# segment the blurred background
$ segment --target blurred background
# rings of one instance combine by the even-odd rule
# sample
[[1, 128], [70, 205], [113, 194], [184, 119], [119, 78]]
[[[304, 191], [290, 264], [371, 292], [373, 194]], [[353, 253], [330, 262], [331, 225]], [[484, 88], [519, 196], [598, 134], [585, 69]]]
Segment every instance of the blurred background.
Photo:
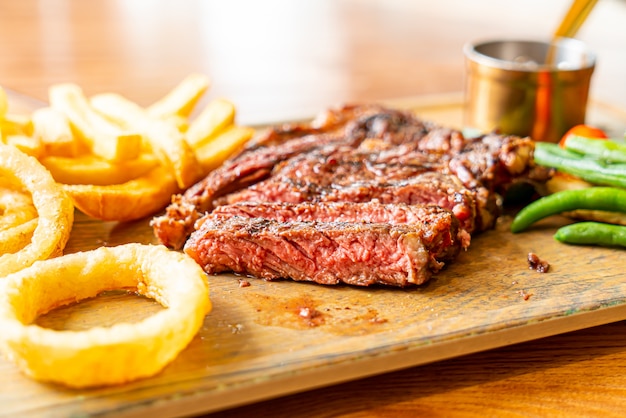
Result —
[[[211, 75], [213, 83], [209, 97], [227, 97], [237, 105], [241, 123], [262, 123], [306, 117], [336, 103], [462, 92], [464, 65], [462, 47], [467, 41], [493, 37], [548, 39], [569, 6], [571, 0], [473, 0], [298, 0], [231, 0], [227, 1], [201, 0], [0, 0], [0, 84], [45, 101], [48, 87], [53, 83], [72, 81], [82, 86], [87, 94], [109, 91], [118, 92], [145, 106], [157, 99], [192, 71]], [[617, 85], [610, 80], [626, 79], [626, 2], [622, 0], [600, 0], [578, 34], [599, 56], [592, 84], [591, 97], [626, 108], [626, 81]]]

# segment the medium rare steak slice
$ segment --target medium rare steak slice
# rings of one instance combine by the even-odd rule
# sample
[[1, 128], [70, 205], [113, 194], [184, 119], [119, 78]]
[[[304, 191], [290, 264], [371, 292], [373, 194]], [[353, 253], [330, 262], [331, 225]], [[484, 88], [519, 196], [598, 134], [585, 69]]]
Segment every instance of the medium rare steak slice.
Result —
[[227, 219], [212, 218], [206, 219], [185, 244], [184, 251], [194, 259], [209, 273], [233, 272], [270, 280], [288, 278], [298, 281], [310, 281], [328, 285], [342, 283], [364, 286], [379, 284], [403, 287], [413, 284], [422, 284], [443, 267], [443, 263], [437, 261], [424, 245], [422, 226], [415, 224], [394, 225], [377, 223], [373, 224], [341, 222], [290, 222], [286, 223], [260, 218], [244, 218], [235, 216]]
[[[375, 201], [386, 204], [426, 204], [437, 205], [445, 209], [451, 210], [459, 220], [462, 228], [471, 234], [476, 230], [477, 210], [477, 203], [473, 192], [465, 187], [456, 177], [437, 172], [427, 172], [407, 179], [386, 182], [372, 181], [363, 181], [344, 186], [340, 185], [332, 185], [328, 187], [320, 187], [315, 183], [307, 181], [302, 182], [295, 179], [276, 176], [241, 191], [225, 197], [224, 204], [229, 204], [246, 201], [259, 202], [284, 202], [291, 203], [314, 202], [364, 202]], [[490, 226], [486, 224], [485, 229]]]
[[434, 205], [381, 204], [377, 202], [358, 203], [348, 202], [329, 202], [292, 204], [286, 203], [268, 203], [243, 202], [235, 204], [219, 206], [210, 214], [198, 221], [196, 228], [206, 219], [224, 219], [236, 216], [247, 218], [258, 218], [271, 219], [281, 222], [300, 222], [307, 221], [330, 222], [375, 223], [402, 224], [419, 224], [422, 235], [422, 240], [429, 251], [437, 261], [449, 261], [454, 259], [458, 254], [461, 248], [465, 249], [469, 246], [471, 237], [467, 232], [459, 227], [459, 222], [452, 212]]

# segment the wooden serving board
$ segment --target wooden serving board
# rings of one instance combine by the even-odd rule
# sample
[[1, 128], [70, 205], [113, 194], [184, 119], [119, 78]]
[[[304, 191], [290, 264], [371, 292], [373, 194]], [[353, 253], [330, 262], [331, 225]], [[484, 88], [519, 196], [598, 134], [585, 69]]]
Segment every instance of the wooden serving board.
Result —
[[[38, 383], [23, 376], [13, 364], [0, 359], [0, 416], [177, 416], [209, 412], [331, 384], [601, 324], [626, 319], [626, 276], [623, 250], [568, 246], [557, 243], [552, 237], [556, 227], [568, 221], [557, 216], [543, 221], [527, 232], [515, 236], [508, 231], [511, 215], [501, 217], [496, 229], [474, 237], [470, 249], [424, 286], [407, 289], [332, 287], [287, 281], [273, 282], [251, 279], [249, 287], [240, 287], [238, 278], [230, 275], [209, 276], [213, 308], [196, 338], [160, 375], [130, 384], [93, 390], [71, 390], [58, 386]], [[101, 297], [50, 313], [38, 321], [41, 325], [59, 329], [76, 329], [125, 321], [136, 321], [162, 308], [151, 301], [115, 291]], [[155, 243], [147, 220], [126, 224], [102, 223], [77, 214], [67, 253], [130, 242]], [[394, 105], [413, 108], [419, 115], [449, 125], [462, 126], [460, 95], [392, 101]], [[593, 102], [589, 120], [620, 133], [626, 129], [626, 112]], [[542, 274], [528, 268], [526, 257], [532, 251], [551, 264], [549, 272]]]

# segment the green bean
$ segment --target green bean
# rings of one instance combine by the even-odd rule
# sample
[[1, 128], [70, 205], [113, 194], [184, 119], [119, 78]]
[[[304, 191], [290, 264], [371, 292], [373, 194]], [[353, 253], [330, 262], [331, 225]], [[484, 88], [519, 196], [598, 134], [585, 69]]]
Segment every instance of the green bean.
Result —
[[626, 145], [610, 139], [603, 140], [587, 138], [581, 136], [573, 135], [568, 137], [565, 143], [565, 148], [569, 150], [611, 163], [612, 162], [617, 162], [626, 163]]
[[559, 228], [553, 237], [559, 241], [570, 244], [587, 245], [595, 245], [612, 247], [617, 246], [626, 247], [626, 226], [609, 224], [597, 222], [580, 222]]
[[514, 233], [521, 232], [537, 221], [546, 217], [564, 212], [580, 209], [600, 210], [612, 212], [626, 212], [626, 189], [610, 187], [591, 187], [591, 188], [572, 190], [564, 190], [541, 198], [533, 202], [521, 210], [514, 219], [511, 225], [511, 231]]
[[574, 175], [592, 183], [610, 186], [621, 187], [626, 188], [626, 164], [605, 164], [597, 160], [586, 158], [582, 155], [569, 150], [560, 148], [557, 144], [543, 143], [538, 142], [535, 148], [534, 159], [537, 164], [555, 168], [562, 172]]

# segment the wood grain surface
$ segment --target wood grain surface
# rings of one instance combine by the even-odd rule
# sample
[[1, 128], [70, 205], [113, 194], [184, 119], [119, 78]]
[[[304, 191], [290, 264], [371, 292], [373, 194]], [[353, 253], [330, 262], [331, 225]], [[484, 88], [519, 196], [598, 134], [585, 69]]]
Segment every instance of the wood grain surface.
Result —
[[[153, 0], [0, 0], [0, 84], [39, 100], [46, 100], [50, 84], [69, 81], [79, 83], [87, 93], [118, 92], [145, 106], [160, 97], [190, 72], [204, 72], [214, 80], [208, 97], [227, 97], [237, 105], [240, 124], [260, 124], [310, 116], [327, 106], [346, 101], [361, 102], [426, 96], [438, 116], [448, 120], [459, 111], [446, 105], [463, 87], [462, 45], [469, 40], [492, 38], [544, 38], [555, 29], [570, 0], [512, 2], [447, 0], [335, 0], [271, 1]], [[378, 373], [408, 362], [424, 363], [428, 358], [410, 356], [420, 343], [397, 352], [389, 365], [381, 356], [376, 367], [365, 369], [362, 357], [341, 375], [376, 375], [313, 390], [324, 378], [336, 379], [336, 367], [321, 365], [319, 374], [292, 373], [284, 355], [274, 356], [286, 384], [251, 389], [241, 386], [233, 398], [220, 397], [214, 405], [197, 389], [198, 368], [187, 361], [193, 356], [212, 368], [227, 349], [240, 360], [259, 355], [255, 329], [277, 329], [271, 336], [279, 348], [284, 334], [321, 335], [328, 340], [340, 326], [336, 321], [303, 330], [295, 328], [293, 313], [274, 325], [236, 322], [276, 293], [257, 284], [242, 289], [228, 277], [215, 285], [217, 309], [206, 321], [210, 326], [164, 374], [149, 382], [86, 394], [63, 390], [25, 380], [9, 363], [0, 363], [0, 415], [16, 416], [8, 407], [30, 408], [33, 416], [69, 416], [71, 408], [83, 408], [85, 416], [112, 409], [116, 416], [146, 414], [172, 416], [197, 414], [226, 404], [255, 403], [218, 412], [214, 416], [338, 417], [399, 416], [622, 416], [626, 406], [626, 331], [623, 321], [518, 344], [512, 343], [596, 323], [587, 319], [601, 315], [618, 315], [619, 305], [531, 324], [532, 335], [490, 332], [503, 347], [466, 355], [459, 354], [483, 349], [486, 334], [474, 336], [470, 345], [443, 344], [442, 354], [454, 358], [382, 374]], [[600, 1], [577, 36], [598, 53], [598, 63], [592, 83], [592, 96], [602, 103], [595, 116], [614, 115], [613, 110], [626, 109], [626, 50], [621, 30], [626, 19], [625, 0]], [[507, 309], [545, 314], [547, 301], [554, 296], [543, 283], [548, 275], [531, 274], [523, 264], [527, 247], [503, 243], [505, 250], [520, 253], [502, 260], [477, 251], [498, 247], [488, 235], [476, 239], [470, 251], [460, 261], [482, 263], [484, 281], [473, 284], [488, 291], [494, 282], [493, 299], [473, 298], [469, 308], [496, 303], [500, 313]], [[408, 307], [418, 310], [412, 327], [417, 330], [425, 316], [455, 334], [468, 317], [464, 310], [455, 323], [443, 321], [449, 310], [437, 315], [440, 305], [417, 305], [405, 301], [460, 289], [472, 294], [463, 281], [467, 273], [458, 265], [421, 291], [402, 293], [404, 326], [412, 313]], [[577, 291], [604, 293], [621, 288], [621, 282], [605, 268], [624, 270], [624, 260], [578, 252], [571, 259], [572, 266], [599, 269], [598, 288], [591, 289], [581, 282], [561, 277], [558, 284], [570, 301], [594, 308], [593, 301], [582, 297]], [[120, 243], [125, 233], [144, 240], [145, 224], [96, 224], [80, 218], [89, 234], [76, 227], [73, 249]], [[393, 333], [388, 306], [370, 313], [363, 306], [347, 321], [350, 341], [375, 341]], [[49, 326], [80, 327], [76, 319], [97, 312], [101, 302], [120, 307], [137, 304], [146, 315], [156, 305], [113, 293], [105, 299], [86, 303], [77, 317], [69, 309], [41, 319]], [[557, 277], [577, 271], [559, 254], [551, 260]], [[503, 269], [519, 276], [517, 285], [493, 272], [507, 261], [518, 264]], [[204, 388], [230, 384], [218, 374], [203, 381]], [[203, 338], [223, 331], [224, 345]], [[341, 294], [355, 293], [364, 299], [369, 292], [340, 289]], [[259, 385], [271, 374], [258, 369]], [[292, 391], [297, 393], [261, 402], [256, 401]], [[314, 291], [314, 299], [305, 301], [308, 308], [320, 298]], [[518, 291], [533, 294], [525, 301]], [[116, 308], [118, 319], [129, 315]], [[377, 299], [388, 291], [371, 293]], [[537, 254], [552, 256], [541, 247]], [[221, 372], [234, 365], [224, 362]], [[215, 349], [204, 353], [205, 343]]]

